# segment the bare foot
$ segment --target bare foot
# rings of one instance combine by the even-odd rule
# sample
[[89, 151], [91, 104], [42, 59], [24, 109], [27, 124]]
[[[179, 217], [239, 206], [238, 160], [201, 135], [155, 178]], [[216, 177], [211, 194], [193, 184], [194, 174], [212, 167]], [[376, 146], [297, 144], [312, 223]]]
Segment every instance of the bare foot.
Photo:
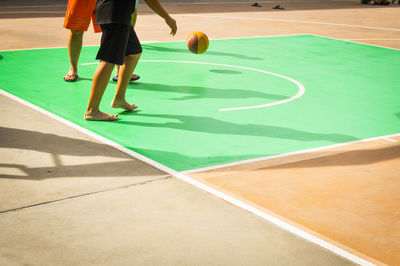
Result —
[[85, 120], [94, 121], [114, 121], [118, 119], [118, 113], [117, 115], [113, 115], [102, 112], [99, 111], [99, 112], [92, 113], [88, 112], [85, 113], [84, 118]]
[[122, 108], [129, 112], [134, 110], [134, 109], [138, 108], [138, 105], [134, 104], [130, 104], [125, 101], [120, 101], [122, 102], [116, 101], [114, 100], [111, 104], [112, 107], [115, 108]]

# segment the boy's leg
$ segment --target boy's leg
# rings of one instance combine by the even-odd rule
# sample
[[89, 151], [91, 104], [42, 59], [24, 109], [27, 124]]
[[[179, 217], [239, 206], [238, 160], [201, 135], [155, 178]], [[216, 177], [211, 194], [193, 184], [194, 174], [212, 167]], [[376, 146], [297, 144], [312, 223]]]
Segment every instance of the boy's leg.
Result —
[[114, 68], [114, 64], [103, 61], [101, 61], [96, 70], [93, 79], [92, 88], [90, 97], [87, 109], [84, 116], [85, 120], [109, 121], [118, 120], [118, 115], [113, 115], [101, 112], [100, 113], [99, 107], [102, 97], [107, 86], [113, 69]]
[[119, 76], [116, 93], [114, 99], [111, 104], [112, 107], [117, 108], [123, 108], [128, 111], [131, 111], [137, 108], [138, 106], [134, 104], [130, 104], [126, 102], [125, 96], [128, 84], [129, 84], [132, 74], [139, 60], [141, 53], [135, 54], [125, 56], [124, 64], [120, 68]]
[[[115, 76], [113, 79], [113, 81], [118, 81], [118, 79], [120, 71], [120, 65], [116, 65]], [[132, 74], [130, 81], [134, 81], [140, 79], [140, 76], [136, 75], [137, 74]]]
[[115, 76], [118, 77], [119, 75], [120, 69], [120, 65], [116, 65]]
[[71, 30], [68, 39], [68, 51], [70, 63], [70, 68], [68, 72], [64, 77], [64, 80], [68, 81], [72, 81], [76, 79], [77, 75], [78, 68], [77, 66], [82, 47], [82, 43], [84, 31], [81, 31]]

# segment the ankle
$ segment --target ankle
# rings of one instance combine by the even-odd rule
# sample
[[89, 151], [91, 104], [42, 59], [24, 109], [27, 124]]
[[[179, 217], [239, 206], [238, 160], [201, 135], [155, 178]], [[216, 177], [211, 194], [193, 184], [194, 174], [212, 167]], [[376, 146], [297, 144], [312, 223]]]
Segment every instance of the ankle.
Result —
[[96, 114], [100, 112], [98, 108], [88, 107], [85, 113], [85, 115], [92, 115]]
[[69, 71], [71, 73], [77, 73], [78, 71], [77, 67], [71, 65]]
[[115, 96], [114, 100], [112, 101], [115, 102], [120, 102], [118, 103], [122, 102], [126, 102], [125, 97], [123, 96]]

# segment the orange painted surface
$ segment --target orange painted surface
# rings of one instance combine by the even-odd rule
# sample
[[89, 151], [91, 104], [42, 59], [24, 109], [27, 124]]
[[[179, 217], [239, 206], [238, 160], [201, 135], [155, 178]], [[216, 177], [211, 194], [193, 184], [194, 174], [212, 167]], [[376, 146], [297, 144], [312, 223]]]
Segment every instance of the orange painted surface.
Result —
[[387, 140], [382, 140], [351, 145], [344, 147], [249, 164], [189, 175], [207, 182], [273, 212], [341, 244], [384, 263], [391, 265], [400, 265], [400, 137], [395, 137], [399, 142], [391, 142]]

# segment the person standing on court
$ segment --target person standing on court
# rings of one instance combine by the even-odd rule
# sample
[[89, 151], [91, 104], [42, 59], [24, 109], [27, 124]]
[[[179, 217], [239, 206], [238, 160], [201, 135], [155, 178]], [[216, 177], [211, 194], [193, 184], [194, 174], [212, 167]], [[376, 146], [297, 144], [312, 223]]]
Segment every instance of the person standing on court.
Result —
[[[73, 82], [77, 80], [78, 76], [78, 63], [82, 47], [83, 41], [83, 35], [85, 31], [87, 31], [90, 23], [92, 20], [93, 24], [94, 32], [97, 33], [101, 32], [100, 26], [95, 24], [95, 13], [94, 13], [97, 1], [98, 0], [68, 0], [67, 9], [64, 22], [64, 27], [70, 30], [67, 47], [68, 47], [68, 54], [70, 63], [70, 67], [68, 73], [64, 76], [64, 80], [68, 82]], [[138, 75], [133, 75], [132, 80], [138, 79]]]
[[[118, 115], [107, 114], [99, 110], [101, 100], [115, 65], [121, 65], [116, 89], [116, 93], [111, 103], [112, 108], [122, 108], [128, 111], [132, 111], [138, 107], [137, 105], [128, 103], [125, 98], [126, 90], [133, 72], [141, 56], [142, 48], [137, 36], [131, 24], [131, 16], [135, 9], [137, 0], [98, 0], [95, 11], [96, 15], [96, 24], [101, 25], [102, 34], [100, 47], [96, 59], [101, 60], [94, 74], [91, 93], [89, 100], [88, 106], [84, 115], [85, 120], [108, 121], [113, 121], [118, 119]], [[165, 10], [161, 5], [158, 0], [144, 0], [154, 12], [164, 19], [166, 23], [171, 29], [171, 35], [175, 35], [177, 30], [177, 26], [176, 22]]]
[[87, 30], [91, 21], [93, 22], [94, 32], [97, 33], [101, 32], [101, 27], [95, 24], [95, 16], [94, 12], [96, 5], [97, 0], [68, 0], [67, 9], [64, 22], [64, 27], [70, 30], [68, 38], [68, 52], [70, 63], [70, 68], [68, 72], [64, 77], [64, 81], [71, 82], [76, 81], [78, 77], [78, 72], [77, 66], [82, 47], [82, 41], [84, 32]]
[[[136, 20], [137, 20], [137, 16], [138, 2], [140, 1], [136, 1], [136, 7], [134, 12], [131, 17], [131, 24], [133, 28], [135, 28]], [[118, 65], [116, 65], [115, 76], [111, 79], [115, 82], [119, 81], [118, 80], [120, 66]], [[135, 81], [141, 78], [140, 77], [139, 75], [133, 74], [130, 80], [131, 81]]]

